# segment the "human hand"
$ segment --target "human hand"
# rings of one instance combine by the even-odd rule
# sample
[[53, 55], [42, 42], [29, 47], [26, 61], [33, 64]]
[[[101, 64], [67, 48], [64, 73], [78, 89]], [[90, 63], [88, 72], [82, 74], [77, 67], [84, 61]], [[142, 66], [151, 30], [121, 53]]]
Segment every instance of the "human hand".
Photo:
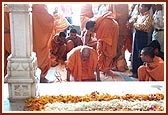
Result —
[[126, 25], [128, 29], [132, 29], [133, 28], [133, 24], [128, 22], [127, 23]]

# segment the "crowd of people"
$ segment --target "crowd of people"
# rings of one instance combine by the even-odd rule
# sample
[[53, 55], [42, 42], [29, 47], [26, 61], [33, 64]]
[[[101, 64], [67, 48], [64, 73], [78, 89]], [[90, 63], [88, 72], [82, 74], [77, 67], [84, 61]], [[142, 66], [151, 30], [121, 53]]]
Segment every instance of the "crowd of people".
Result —
[[[123, 71], [128, 70], [127, 64], [125, 58], [125, 50], [127, 50], [131, 53], [132, 71], [132, 77], [136, 78], [140, 81], [164, 81], [164, 12], [164, 8], [163, 4], [133, 4], [130, 10], [128, 4], [102, 4], [98, 5], [96, 14], [93, 9], [93, 4], [81, 4], [80, 23], [80, 27], [81, 35], [78, 35], [77, 30], [73, 28], [71, 16], [66, 13], [66, 16], [59, 13], [57, 6], [53, 12], [53, 15], [49, 14], [47, 10], [47, 6], [44, 4], [33, 4], [32, 7], [33, 43], [33, 51], [36, 52], [38, 65], [42, 72], [40, 82], [43, 83], [47, 83], [48, 81], [45, 77], [50, 67], [55, 67], [60, 63], [65, 65], [67, 72], [67, 81], [70, 81], [70, 75], [73, 76], [75, 81], [100, 81], [100, 72], [102, 72], [105, 76], [109, 75], [114, 76], [116, 75], [110, 70], [117, 71]], [[7, 73], [7, 57], [11, 54], [10, 36], [9, 10], [7, 10], [7, 5], [4, 6], [5, 11], [4, 16], [4, 30], [5, 35], [4, 46], [5, 53], [4, 61], [5, 63], [4, 70], [5, 76]], [[67, 12], [66, 11], [66, 6], [62, 7], [63, 11]], [[70, 30], [70, 32], [67, 36], [67, 30]], [[69, 9], [71, 8], [67, 6]]]

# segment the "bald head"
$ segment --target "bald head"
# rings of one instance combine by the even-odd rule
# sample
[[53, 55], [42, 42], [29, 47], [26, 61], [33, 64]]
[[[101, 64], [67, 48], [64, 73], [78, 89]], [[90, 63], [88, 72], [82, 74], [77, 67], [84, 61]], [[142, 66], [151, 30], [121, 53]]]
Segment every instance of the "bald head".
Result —
[[82, 60], [85, 61], [89, 58], [90, 54], [90, 49], [87, 47], [82, 47], [80, 51]]

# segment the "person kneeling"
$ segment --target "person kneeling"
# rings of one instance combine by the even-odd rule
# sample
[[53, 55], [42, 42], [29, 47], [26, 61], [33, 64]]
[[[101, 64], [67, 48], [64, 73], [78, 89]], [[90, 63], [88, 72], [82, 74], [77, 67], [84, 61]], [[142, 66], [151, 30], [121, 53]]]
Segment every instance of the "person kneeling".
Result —
[[138, 80], [141, 81], [164, 81], [164, 62], [161, 58], [156, 56], [154, 53], [154, 49], [151, 47], [146, 47], [142, 49], [141, 54], [141, 58], [144, 63], [144, 65], [141, 65], [138, 69]]
[[[100, 81], [100, 74], [97, 64], [98, 57], [96, 52], [92, 47], [86, 46], [78, 46], [74, 48], [67, 54], [66, 70], [67, 68], [67, 81], [70, 81], [70, 75], [71, 73], [74, 78], [74, 81]], [[96, 76], [95, 78], [94, 72], [96, 72]]]

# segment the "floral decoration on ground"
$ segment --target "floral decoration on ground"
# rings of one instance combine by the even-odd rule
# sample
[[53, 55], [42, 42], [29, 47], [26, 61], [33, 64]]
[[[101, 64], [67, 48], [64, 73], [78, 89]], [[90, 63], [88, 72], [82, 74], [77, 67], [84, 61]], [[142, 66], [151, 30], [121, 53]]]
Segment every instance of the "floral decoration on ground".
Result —
[[85, 96], [61, 95], [61, 94], [57, 96], [49, 96], [49, 95], [37, 97], [38, 98], [29, 98], [25, 100], [24, 112], [25, 111], [164, 111], [164, 94], [159, 93], [153, 94], [134, 94], [116, 95], [111, 95], [107, 93], [100, 93], [96, 91], [89, 94], [83, 95]]

